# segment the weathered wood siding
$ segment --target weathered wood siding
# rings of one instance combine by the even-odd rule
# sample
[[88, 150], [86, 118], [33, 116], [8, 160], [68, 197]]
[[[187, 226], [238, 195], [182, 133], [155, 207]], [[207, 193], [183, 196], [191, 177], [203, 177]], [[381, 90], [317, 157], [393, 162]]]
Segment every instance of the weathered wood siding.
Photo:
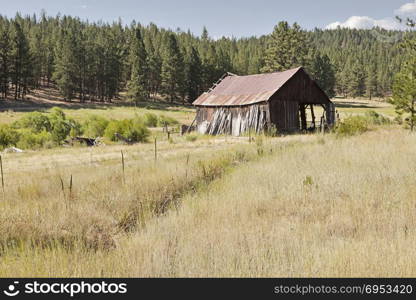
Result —
[[232, 107], [198, 107], [196, 119], [197, 123], [197, 131], [204, 134], [231, 134], [235, 136], [239, 136], [250, 130], [254, 132], [260, 132], [266, 129], [268, 124], [270, 123], [269, 110], [268, 104], [257, 104], [253, 105]]
[[299, 130], [299, 106], [298, 102], [294, 101], [270, 101], [270, 115], [271, 123], [274, 124], [278, 131], [283, 132], [294, 132]]
[[270, 101], [293, 101], [297, 102], [301, 104], [327, 104], [331, 103], [326, 95], [313, 80], [311, 80], [308, 74], [304, 72], [298, 72], [281, 87], [277, 93], [271, 97]]

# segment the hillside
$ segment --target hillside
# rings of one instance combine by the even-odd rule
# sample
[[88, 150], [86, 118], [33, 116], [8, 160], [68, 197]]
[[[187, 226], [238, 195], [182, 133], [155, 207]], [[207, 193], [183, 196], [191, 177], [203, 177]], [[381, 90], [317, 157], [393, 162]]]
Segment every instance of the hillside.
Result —
[[[200, 37], [189, 32], [168, 30], [152, 24], [145, 26], [134, 23], [126, 27], [121, 22], [112, 24], [98, 23], [91, 24], [70, 16], [22, 16], [18, 14], [11, 20], [0, 15], [0, 53], [4, 67], [0, 68], [0, 98], [20, 99], [44, 86], [56, 85], [59, 94], [52, 96], [80, 102], [113, 102], [127, 94], [128, 98], [136, 101], [162, 97], [168, 101], [192, 102], [199, 94], [205, 91], [225, 73], [230, 72], [241, 75], [284, 70], [303, 65], [327, 93], [351, 97], [389, 97], [391, 93], [393, 79], [406, 56], [399, 46], [405, 37], [414, 36], [413, 32], [388, 31], [379, 29], [367, 30], [343, 29], [304, 31], [297, 24], [291, 25], [280, 21], [269, 35], [258, 37], [212, 39], [205, 28]], [[277, 63], [278, 53], [287, 54], [288, 58], [283, 64]], [[17, 69], [13, 62], [18, 61]]]

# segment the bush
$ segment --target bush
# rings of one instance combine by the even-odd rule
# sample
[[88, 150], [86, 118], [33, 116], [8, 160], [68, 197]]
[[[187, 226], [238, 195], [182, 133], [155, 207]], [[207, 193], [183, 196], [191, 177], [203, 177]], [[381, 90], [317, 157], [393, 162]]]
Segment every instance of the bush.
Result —
[[[69, 118], [67, 120], [65, 113], [59, 108], [55, 107], [51, 109], [49, 114], [45, 114], [38, 112], [32, 112], [27, 114], [13, 124], [14, 128], [22, 129], [24, 140], [19, 144], [25, 145], [25, 149], [30, 147], [27, 145], [33, 145], [37, 147], [44, 142], [45, 136], [45, 132], [50, 132], [50, 140], [57, 144], [61, 143], [70, 134], [74, 136], [78, 135], [82, 132], [82, 128], [80, 124], [74, 120]], [[31, 131], [31, 133], [24, 131], [24, 129]]]
[[365, 116], [368, 120], [370, 124], [375, 125], [386, 125], [391, 124], [391, 120], [383, 115], [378, 113], [375, 111], [371, 110], [371, 111], [366, 112]]
[[361, 116], [350, 116], [338, 124], [335, 130], [337, 136], [349, 136], [363, 133], [364, 132], [368, 131], [368, 122], [369, 124], [368, 118]]
[[20, 132], [20, 137], [18, 143], [17, 141], [17, 146], [18, 148], [27, 149], [32, 149], [49, 148], [55, 145], [51, 133], [46, 131], [42, 131], [38, 133], [36, 133], [28, 129], [25, 129]]
[[72, 119], [67, 119], [65, 113], [59, 107], [53, 107], [50, 112], [49, 118], [51, 125], [52, 130], [51, 131], [53, 141], [58, 144], [65, 140], [70, 133], [74, 136], [81, 134], [81, 125], [76, 121]]
[[403, 120], [401, 115], [397, 115], [394, 119], [394, 122], [400, 125], [404, 124], [403, 123]]
[[144, 124], [140, 119], [137, 118], [132, 120], [114, 120], [110, 121], [110, 122], [105, 130], [104, 135], [107, 138], [112, 141], [119, 141], [115, 135], [116, 133], [120, 134], [131, 142], [146, 142], [150, 134], [150, 132]]
[[8, 125], [4, 124], [0, 124], [0, 149], [3, 149], [7, 147], [16, 145], [19, 139], [19, 133], [14, 129]]
[[146, 113], [144, 116], [144, 124], [149, 127], [157, 127], [158, 123], [158, 118], [156, 114], [150, 113]]
[[54, 122], [52, 131], [51, 132], [53, 141], [59, 144], [61, 142], [67, 137], [71, 129], [69, 125], [64, 120], [60, 120]]
[[58, 107], [53, 107], [50, 111], [49, 119], [50, 119], [52, 123], [54, 120], [61, 119], [65, 120], [66, 118], [66, 116], [62, 109]]
[[124, 131], [122, 122], [121, 121], [115, 120], [111, 120], [106, 128], [104, 132], [104, 136], [108, 139], [112, 141], [116, 141], [118, 140], [116, 136], [114, 135], [117, 133], [122, 134], [123, 130]]
[[179, 122], [175, 119], [174, 118], [163, 115], [161, 115], [160, 114], [158, 123], [160, 127], [175, 125], [179, 124]]
[[110, 122], [106, 119], [102, 117], [96, 115], [92, 115], [88, 117], [88, 119], [84, 122], [83, 127], [83, 132], [85, 136], [93, 138], [100, 137], [104, 136], [105, 129], [106, 129], [109, 123]]
[[32, 112], [25, 114], [23, 117], [12, 125], [16, 128], [27, 128], [32, 130], [35, 132], [40, 132], [44, 130], [49, 131], [52, 129], [51, 123], [49, 119], [45, 114], [38, 112]]

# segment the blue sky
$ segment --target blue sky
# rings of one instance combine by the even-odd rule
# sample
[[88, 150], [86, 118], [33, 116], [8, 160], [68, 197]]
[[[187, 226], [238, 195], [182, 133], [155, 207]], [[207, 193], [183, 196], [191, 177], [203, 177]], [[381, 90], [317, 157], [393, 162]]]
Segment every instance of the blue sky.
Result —
[[281, 20], [286, 20], [292, 23], [296, 21], [303, 27], [308, 29], [319, 28], [332, 28], [336, 26], [359, 28], [370, 28], [376, 25], [390, 29], [401, 29], [403, 25], [398, 24], [394, 19], [394, 15], [409, 16], [416, 16], [416, 0], [274, 0], [239, 0], [175, 0], [171, 1], [163, 0], [69, 0], [65, 1], [51, 0], [0, 0], [0, 15], [14, 16], [17, 11], [26, 14], [38, 13], [44, 8], [49, 15], [67, 14], [94, 21], [100, 20], [112, 22], [120, 17], [127, 25], [134, 19], [143, 24], [153, 22], [160, 26], [173, 29], [180, 28], [184, 31], [188, 29], [199, 35], [204, 25], [208, 28], [210, 35], [216, 38], [223, 36], [236, 36], [236, 37], [266, 34], [270, 33], [277, 22]]

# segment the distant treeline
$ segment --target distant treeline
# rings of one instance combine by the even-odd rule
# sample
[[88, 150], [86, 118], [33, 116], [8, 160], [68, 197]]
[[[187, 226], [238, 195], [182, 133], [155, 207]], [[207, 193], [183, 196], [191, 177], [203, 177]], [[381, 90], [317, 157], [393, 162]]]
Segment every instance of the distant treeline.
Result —
[[78, 98], [82, 101], [109, 101], [118, 97], [121, 91], [126, 91], [130, 99], [137, 101], [158, 97], [171, 100], [192, 101], [202, 92], [206, 90], [226, 72], [232, 72], [241, 75], [283, 70], [290, 67], [305, 66], [326, 92], [332, 95], [382, 97], [390, 95], [393, 76], [399, 69], [404, 57], [397, 42], [405, 33], [381, 30], [355, 30], [345, 29], [304, 31], [297, 25], [290, 26], [285, 22], [280, 22], [269, 36], [245, 38], [231, 38], [211, 39], [205, 27], [200, 37], [189, 32], [165, 30], [153, 24], [143, 26], [134, 22], [128, 26], [123, 26], [121, 21], [111, 24], [99, 22], [92, 23], [68, 16], [50, 17], [43, 13], [39, 16], [22, 16], [18, 14], [12, 19], [0, 16], [0, 97], [19, 99], [25, 96], [31, 89], [54, 84], [66, 100]]

